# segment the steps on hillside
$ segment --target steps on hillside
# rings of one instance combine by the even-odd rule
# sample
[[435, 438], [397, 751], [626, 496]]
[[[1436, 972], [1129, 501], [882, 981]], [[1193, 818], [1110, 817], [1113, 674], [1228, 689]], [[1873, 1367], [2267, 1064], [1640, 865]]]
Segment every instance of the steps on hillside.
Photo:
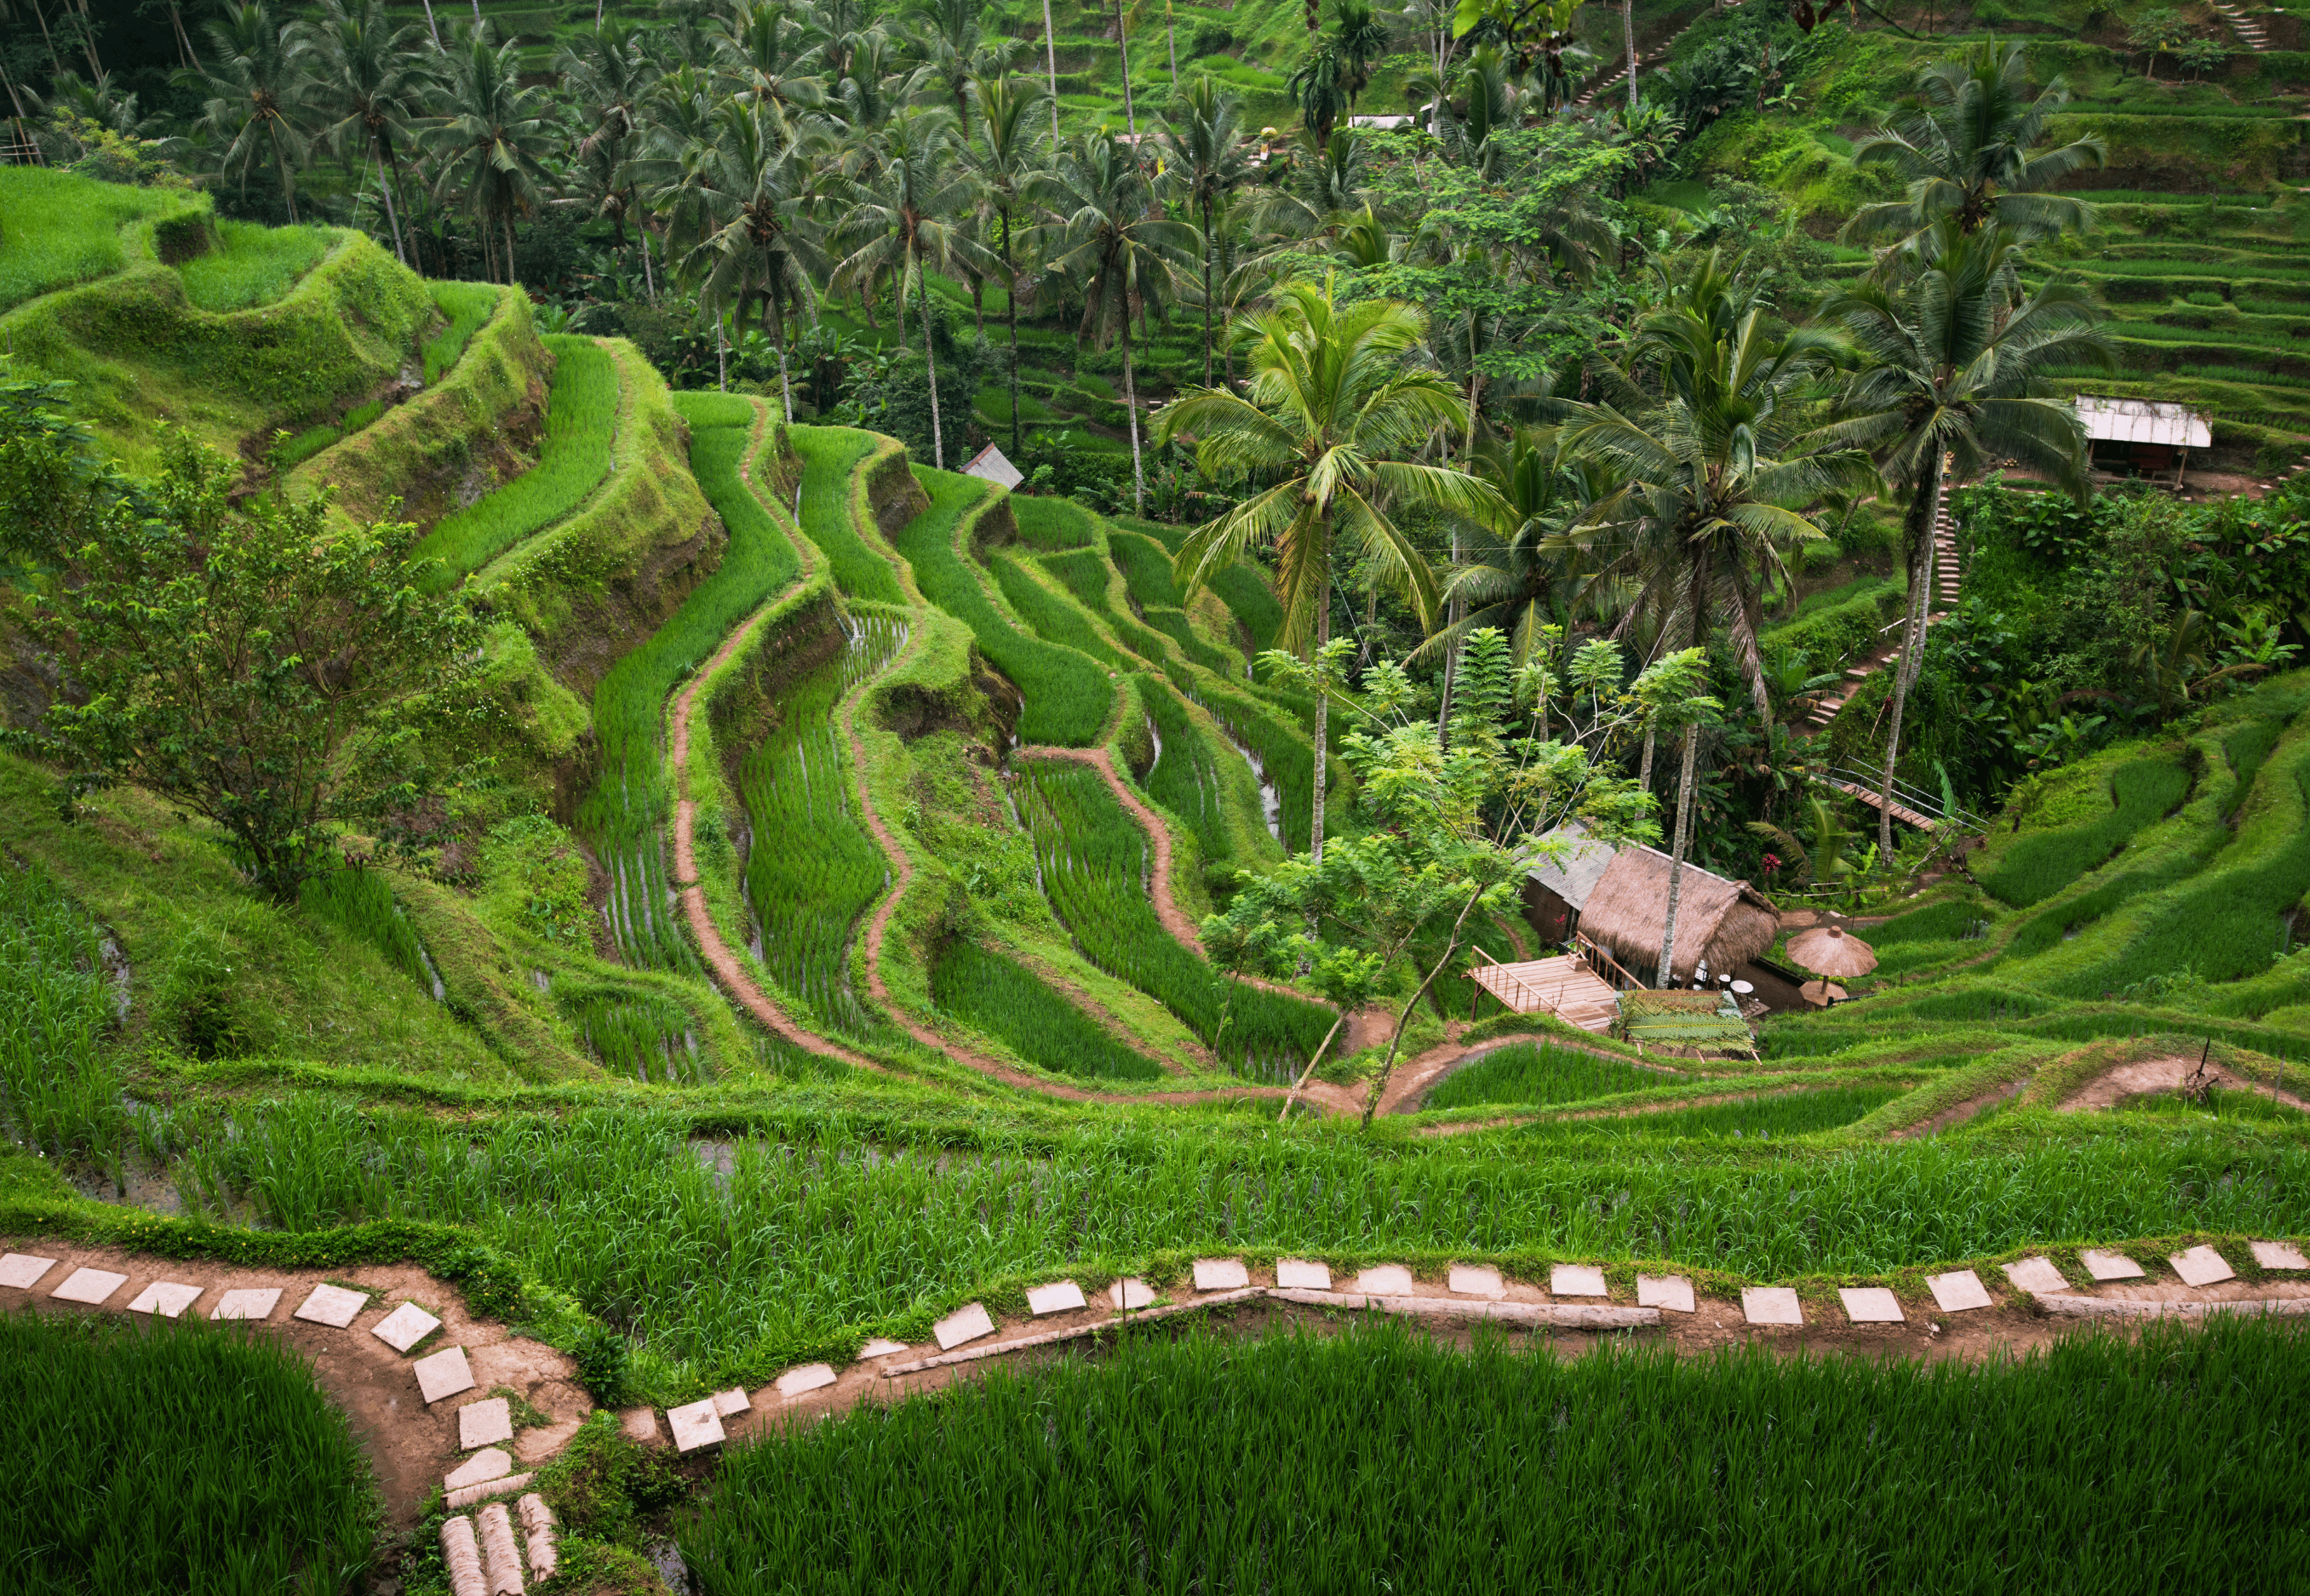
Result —
[[2254, 52], [2269, 50], [2271, 44], [2267, 33], [2259, 22], [2247, 16], [2237, 7], [2222, 0], [2214, 0], [2213, 8], [2224, 20], [2236, 35]]
[[[1927, 629], [1953, 612], [1959, 599], [1961, 576], [1953, 521], [1946, 496], [1935, 521], [1933, 534], [1934, 556], [1928, 607], [1924, 625]], [[1888, 629], [1893, 641], [1857, 664], [1846, 668], [1845, 686], [1816, 703], [1809, 719], [1816, 729], [1827, 726], [1871, 676], [1898, 656], [1898, 622]]]
[[[1646, 64], [1657, 62], [1668, 55], [1685, 29], [1681, 29], [1672, 35], [1650, 56], [1640, 51], [1637, 52], [1633, 67], [1624, 59], [1608, 79], [1585, 89], [1571, 103], [1573, 109], [1586, 108], [1618, 85], [1625, 83], [1633, 71], [1640, 72]], [[1743, 0], [1724, 0], [1708, 15], [1737, 8]]]
[[1902, 803], [1897, 799], [1889, 802], [1876, 791], [1860, 783], [1835, 778], [1828, 784], [1874, 807], [1889, 811], [1893, 818], [1923, 831], [1930, 832], [1935, 829], [1939, 822]]
[[1600, 1034], [1608, 1031], [1620, 1015], [1615, 990], [1577, 956], [1560, 955], [1537, 960], [1477, 966], [1469, 972], [1471, 979], [1515, 1013], [1550, 1012], [1578, 1028]]

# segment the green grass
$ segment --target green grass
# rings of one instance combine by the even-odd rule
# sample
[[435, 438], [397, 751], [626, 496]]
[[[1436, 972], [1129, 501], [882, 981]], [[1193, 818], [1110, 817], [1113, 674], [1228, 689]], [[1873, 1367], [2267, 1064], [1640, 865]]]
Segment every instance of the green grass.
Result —
[[115, 1017], [103, 955], [104, 933], [45, 871], [0, 863], [0, 1125], [15, 1142], [56, 1156], [84, 1147], [109, 1145], [118, 1121], [119, 1071], [104, 1041]]
[[1021, 541], [1035, 550], [1051, 551], [1088, 549], [1096, 545], [1096, 527], [1090, 512], [1069, 499], [1014, 494], [1009, 501]]
[[980, 651], [1019, 688], [1025, 700], [1017, 732], [1023, 742], [1085, 747], [1096, 742], [1112, 710], [1114, 690], [1102, 668], [1083, 655], [1020, 632], [994, 605], [954, 546], [958, 523], [989, 490], [974, 478], [917, 467], [915, 473], [931, 496], [931, 507], [901, 529], [893, 541], [898, 551], [909, 560], [925, 597], [970, 628]]
[[334, 1592], [350, 1589], [368, 1566], [379, 1515], [368, 1462], [346, 1418], [317, 1387], [302, 1356], [284, 1343], [191, 1315], [179, 1321], [38, 1314], [29, 1309], [0, 1316], [0, 1481], [11, 1505], [0, 1518], [0, 1566], [15, 1589], [64, 1592]]
[[1520, 1134], [1551, 1141], [1569, 1139], [1635, 1141], [1687, 1139], [1740, 1141], [1798, 1135], [1843, 1127], [1905, 1094], [1905, 1087], [1833, 1087], [1750, 1097], [1688, 1108], [1670, 1108], [1547, 1123], [1522, 1128]]
[[2029, 834], [2007, 850], [1995, 869], [1983, 876], [1982, 884], [2000, 899], [2016, 907], [2028, 907], [2054, 894], [2106, 862], [2143, 828], [2164, 817], [2186, 798], [2192, 784], [2188, 770], [2174, 759], [2148, 759], [2124, 764], [2112, 773], [2107, 785], [2114, 808], [2088, 824]]
[[760, 925], [759, 956], [776, 980], [841, 1030], [860, 1035], [873, 1025], [848, 977], [849, 951], [859, 919], [889, 880], [888, 863], [858, 820], [836, 709], [854, 685], [880, 671], [905, 644], [908, 629], [892, 619], [868, 615], [853, 622], [841, 655], [777, 694], [775, 723], [741, 765], [740, 784], [751, 827], [743, 874], [747, 900]]
[[371, 424], [389, 408], [382, 400], [369, 402], [349, 411], [341, 421], [308, 429], [279, 445], [275, 455], [281, 470], [287, 471]]
[[1088, 617], [1035, 580], [1018, 554], [1000, 550], [989, 551], [986, 563], [1008, 604], [1021, 617], [1039, 638], [1079, 651], [1116, 670], [1136, 668], [1133, 661], [1101, 637]]
[[171, 190], [139, 188], [98, 181], [66, 171], [39, 167], [0, 165], [0, 312], [39, 295], [119, 272], [129, 263], [121, 231], [132, 222], [176, 212], [196, 213], [206, 207], [206, 198]]
[[589, 1050], [607, 1069], [645, 1082], [698, 1082], [712, 1078], [701, 1057], [691, 1018], [681, 1005], [657, 994], [599, 984], [567, 984], [555, 993], [556, 1006]]
[[1094, 965], [1162, 1002], [1238, 1074], [1272, 1083], [1295, 1078], [1331, 1028], [1333, 1014], [1314, 1004], [1226, 979], [1165, 931], [1148, 897], [1151, 860], [1148, 838], [1094, 769], [1069, 761], [1029, 761], [1014, 794], [1019, 811], [1035, 843], [1040, 880], [1054, 910]]
[[801, 524], [803, 531], [828, 558], [836, 586], [851, 598], [902, 607], [907, 603], [890, 561], [865, 543], [851, 519], [852, 473], [877, 446], [871, 435], [849, 429], [796, 426], [788, 432], [792, 446], [803, 463]]
[[270, 228], [256, 223], [225, 221], [215, 223], [220, 246], [178, 266], [187, 299], [198, 308], [213, 313], [227, 313], [272, 304], [285, 296], [325, 256], [331, 246], [331, 233], [318, 227]]
[[935, 1006], [1003, 1043], [1023, 1060], [1058, 1074], [1093, 1080], [1142, 1080], [1159, 1079], [1164, 1072], [1154, 1060], [1120, 1043], [1069, 1002], [1014, 961], [968, 941], [956, 941], [932, 963], [930, 984]]
[[1674, 1078], [1614, 1059], [1539, 1044], [1520, 1044], [1502, 1048], [1455, 1071], [1429, 1092], [1421, 1106], [1425, 1108], [1439, 1109], [1492, 1104], [1553, 1105], [1661, 1088]]
[[1188, 827], [1205, 862], [1230, 862], [1236, 853], [1227, 828], [1216, 754], [1189, 716], [1183, 701], [1159, 677], [1143, 672], [1137, 680], [1158, 746], [1153, 764], [1138, 783], [1151, 802]]
[[1275, 787], [1280, 807], [1276, 821], [1283, 845], [1294, 853], [1307, 850], [1311, 831], [1314, 774], [1312, 745], [1307, 739], [1245, 692], [1194, 681], [1175, 668], [1166, 670], [1172, 682], [1211, 714], [1258, 775]]
[[461, 282], [430, 282], [427, 286], [436, 305], [447, 322], [443, 330], [427, 339], [423, 351], [423, 383], [430, 388], [456, 366], [470, 340], [495, 312], [502, 291], [492, 284]]
[[608, 350], [580, 335], [548, 334], [542, 340], [556, 358], [545, 434], [535, 466], [465, 508], [444, 517], [414, 549], [412, 559], [441, 560], [442, 569], [429, 579], [445, 585], [477, 570], [496, 555], [570, 515], [602, 483], [610, 468], [621, 402], [621, 380], [616, 360]]
[[1004, 1589], [1259, 1592], [1394, 1591], [2097, 1592], [2165, 1589], [2181, 1566], [2198, 1590], [2254, 1590], [2310, 1552], [2310, 1525], [2297, 1511], [2310, 1471], [2285, 1415], [2310, 1400], [2310, 1336], [2297, 1324], [2222, 1319], [2201, 1330], [2159, 1325], [2140, 1338], [2080, 1336], [2043, 1353], [1978, 1362], [1796, 1357], [1758, 1346], [1703, 1357], [1611, 1343], [1569, 1360], [1546, 1344], [1484, 1337], [1467, 1353], [1384, 1322], [1327, 1337], [1278, 1331], [1252, 1342], [1214, 1334], [1130, 1341], [1096, 1361], [1075, 1357], [783, 1432], [725, 1455], [708, 1507], [681, 1531], [684, 1559], [709, 1596], [788, 1591], [874, 1592], [1000, 1572]]
[[356, 867], [344, 867], [306, 881], [300, 898], [302, 908], [375, 945], [392, 965], [430, 993], [437, 984], [415, 931], [396, 903], [390, 884], [377, 872]]
[[1125, 576], [1127, 593], [1142, 609], [1160, 606], [1177, 611], [1183, 601], [1173, 577], [1169, 554], [1152, 540], [1139, 533], [1117, 530], [1109, 534], [1108, 546], [1116, 564]]

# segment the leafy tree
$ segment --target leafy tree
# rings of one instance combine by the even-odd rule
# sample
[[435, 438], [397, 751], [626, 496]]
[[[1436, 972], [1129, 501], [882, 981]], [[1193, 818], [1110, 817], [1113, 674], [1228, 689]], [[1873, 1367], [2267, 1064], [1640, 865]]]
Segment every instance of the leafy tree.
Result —
[[[1845, 391], [1846, 419], [1829, 429], [1836, 439], [1868, 447], [1884, 473], [1908, 494], [1903, 530], [1910, 592], [1895, 669], [1884, 768], [1889, 784], [1898, 759], [1906, 698], [1922, 650], [1933, 526], [1941, 510], [1945, 461], [1953, 462], [1960, 481], [1976, 474], [1993, 458], [2018, 457], [2047, 473], [2081, 504], [2089, 496], [2086, 438], [2074, 410], [2066, 401], [2037, 395], [2036, 372], [2050, 363], [2110, 360], [2110, 344], [2092, 326], [2099, 313], [2083, 288], [2053, 282], [2008, 313], [2019, 249], [2013, 230], [2002, 226], [1967, 235], [1951, 215], [1935, 222], [1931, 244], [1898, 288], [1867, 282], [1828, 301], [1821, 315], [1842, 323], [1867, 361]], [[1879, 854], [1892, 857], [1891, 811], [1880, 806]]]
[[278, 19], [265, 0], [237, 4], [228, 0], [221, 17], [205, 28], [218, 58], [215, 65], [182, 75], [209, 92], [201, 124], [226, 143], [218, 162], [225, 171], [238, 168], [244, 193], [249, 170], [268, 152], [277, 175], [291, 225], [299, 221], [294, 178], [307, 158], [305, 77], [294, 57], [296, 35], [293, 26]]
[[2024, 45], [1986, 39], [1960, 57], [1929, 64], [1916, 78], [1920, 107], [1898, 126], [1887, 126], [1855, 146], [1855, 163], [1889, 165], [1908, 185], [1903, 199], [1861, 206], [1846, 226], [1855, 238], [1915, 238], [1947, 215], [1967, 235], [1996, 224], [2025, 237], [2090, 227], [2094, 212], [2088, 202], [2050, 192], [2078, 171], [2106, 162], [2106, 144], [2092, 134], [2055, 146], [2047, 143], [2054, 120], [2071, 98], [2066, 80], [2058, 77], [2032, 98]]
[[[175, 434], [164, 440], [164, 471], [149, 498], [112, 481], [96, 513], [77, 517], [62, 544], [56, 525], [11, 522], [6, 531], [59, 571], [30, 608], [30, 635], [65, 662], [75, 691], [52, 704], [35, 728], [10, 739], [26, 752], [64, 767], [66, 802], [109, 785], [131, 782], [221, 826], [253, 882], [278, 903], [294, 902], [304, 881], [332, 868], [348, 825], [389, 842], [408, 840], [400, 826], [439, 784], [427, 750], [478, 732], [488, 718], [474, 692], [480, 630], [457, 598], [422, 593], [401, 555], [409, 528], [329, 525], [326, 495], [297, 503], [270, 493], [231, 501], [239, 464]], [[0, 460], [42, 452], [14, 408], [0, 438]]]
[[[1285, 283], [1273, 308], [1252, 318], [1248, 332], [1250, 377], [1247, 395], [1214, 388], [1192, 389], [1159, 413], [1156, 436], [1159, 445], [1183, 436], [1194, 438], [1199, 466], [1207, 476], [1248, 475], [1259, 490], [1188, 536], [1174, 562], [1181, 585], [1191, 593], [1256, 544], [1275, 546], [1283, 620], [1275, 641], [1281, 649], [1322, 657], [1329, 642], [1335, 563], [1341, 553], [1368, 559], [1409, 591], [1424, 623], [1433, 621], [1437, 594], [1426, 559], [1390, 516], [1416, 507], [1499, 524], [1509, 513], [1495, 490], [1465, 473], [1415, 459], [1437, 431], [1465, 424], [1462, 400], [1446, 378], [1409, 364], [1428, 329], [1424, 314], [1397, 300], [1339, 304], [1336, 278]], [[1329, 694], [1318, 696], [1314, 736], [1313, 861], [1322, 863]]]

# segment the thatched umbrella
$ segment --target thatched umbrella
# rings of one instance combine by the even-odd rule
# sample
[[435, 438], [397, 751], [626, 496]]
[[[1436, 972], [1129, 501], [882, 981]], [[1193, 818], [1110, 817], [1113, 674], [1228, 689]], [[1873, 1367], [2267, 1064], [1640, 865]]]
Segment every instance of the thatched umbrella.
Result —
[[1849, 979], [1869, 973], [1879, 962], [1871, 948], [1835, 925], [1805, 931], [1788, 941], [1787, 955], [1800, 966], [1831, 979]]

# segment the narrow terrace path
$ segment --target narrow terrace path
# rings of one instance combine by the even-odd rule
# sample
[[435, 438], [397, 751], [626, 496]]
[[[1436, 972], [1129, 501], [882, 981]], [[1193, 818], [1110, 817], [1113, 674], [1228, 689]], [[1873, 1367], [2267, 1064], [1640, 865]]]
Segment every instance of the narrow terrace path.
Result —
[[[1945, 491], [1932, 531], [1933, 562], [1930, 597], [1924, 625], [1926, 629], [1953, 612], [1958, 601], [1961, 577], [1950, 505], [1954, 486]], [[1893, 662], [1898, 654], [1898, 635], [1893, 642], [1845, 671], [1845, 681], [1831, 696], [1817, 703], [1810, 718], [1816, 730], [1831, 724], [1837, 715], [1878, 671]], [[1874, 794], [1855, 793], [1871, 802], [1877, 802]], [[1907, 820], [1909, 817], [1897, 813], [1897, 818]], [[1898, 634], [1898, 623], [1892, 629]]]
[[[767, 602], [730, 633], [715, 655], [693, 673], [673, 706], [671, 756], [676, 776], [678, 799], [674, 819], [674, 878], [688, 922], [715, 979], [747, 1012], [789, 1044], [881, 1075], [891, 1071], [855, 1051], [803, 1028], [766, 995], [721, 934], [707, 906], [699, 876], [694, 839], [696, 802], [690, 794], [687, 761], [691, 718], [699, 691], [789, 592], [814, 578], [821, 556], [807, 535], [793, 538], [802, 568], [795, 584]], [[768, 433], [768, 403], [757, 398], [753, 428], [738, 471], [742, 483], [769, 511], [776, 509], [752, 473]]]

